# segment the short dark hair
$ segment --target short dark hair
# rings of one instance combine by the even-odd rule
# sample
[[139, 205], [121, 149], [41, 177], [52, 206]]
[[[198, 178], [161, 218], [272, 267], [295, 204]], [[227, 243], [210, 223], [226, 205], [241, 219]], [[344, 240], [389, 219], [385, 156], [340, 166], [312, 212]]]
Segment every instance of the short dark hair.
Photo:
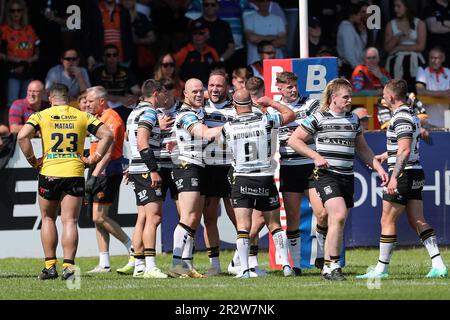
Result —
[[434, 51], [438, 51], [445, 55], [445, 51], [443, 47], [439, 45], [435, 45], [437, 46], [433, 46], [429, 51], [429, 52]]
[[228, 79], [228, 74], [226, 72], [223, 68], [217, 68], [215, 69], [214, 69], [210, 72], [209, 77], [218, 75], [224, 77], [227, 83], [228, 83], [229, 77]]
[[110, 44], [106, 44], [104, 47], [104, 52], [106, 52], [106, 50], [111, 49], [115, 49], [118, 53], [119, 51], [119, 50], [118, 46], [112, 43], [108, 43]]
[[298, 79], [298, 77], [295, 73], [287, 71], [282, 71], [284, 72], [280, 72], [276, 77], [277, 84], [278, 83], [287, 83], [291, 81], [295, 81], [295, 83]]
[[144, 98], [148, 98], [152, 96], [154, 92], [160, 92], [163, 88], [163, 83], [161, 80], [149, 79], [148, 78], [143, 84], [141, 88], [142, 97]]
[[70, 48], [66, 48], [61, 51], [61, 58], [65, 58], [64, 57], [66, 53], [66, 52], [71, 51], [75, 51], [77, 55], [78, 59], [80, 54], [78, 49], [77, 48], [69, 47]]
[[388, 90], [392, 91], [397, 99], [401, 100], [405, 100], [408, 92], [408, 85], [406, 81], [402, 79], [392, 79], [387, 82], [385, 86]]
[[60, 83], [54, 83], [51, 87], [49, 91], [49, 97], [55, 97], [59, 99], [61, 99], [67, 102], [69, 99], [69, 91], [68, 87], [64, 84]]

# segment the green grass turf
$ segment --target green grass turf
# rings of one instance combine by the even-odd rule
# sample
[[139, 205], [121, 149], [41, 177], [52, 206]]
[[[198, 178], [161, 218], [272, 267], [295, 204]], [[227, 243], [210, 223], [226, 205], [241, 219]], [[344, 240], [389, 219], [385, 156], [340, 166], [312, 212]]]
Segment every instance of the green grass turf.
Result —
[[[81, 269], [81, 288], [77, 290], [69, 290], [63, 280], [38, 281], [37, 276], [43, 266], [43, 259], [0, 259], [0, 299], [44, 299], [48, 300], [61, 299], [106, 299], [197, 300], [256, 299], [260, 300], [273, 299], [278, 300], [291, 299], [389, 299], [450, 299], [450, 279], [425, 279], [424, 277], [429, 270], [431, 263], [424, 247], [409, 249], [400, 248], [395, 251], [391, 263], [390, 278], [381, 281], [381, 289], [369, 289], [366, 280], [358, 280], [353, 276], [366, 272], [367, 266], [375, 264], [378, 258], [378, 249], [348, 249], [346, 255], [347, 265], [344, 269], [348, 281], [338, 283], [321, 280], [317, 269], [306, 269], [302, 277], [284, 278], [281, 271], [270, 271], [266, 278], [236, 279], [229, 275], [199, 279], [134, 279], [130, 276], [120, 276], [114, 270], [126, 264], [126, 256], [111, 257], [113, 273], [89, 275], [84, 273], [97, 265], [98, 258], [77, 258], [76, 263]], [[209, 265], [208, 257], [205, 252], [197, 252], [194, 259], [196, 267], [200, 272], [206, 272]], [[171, 261], [171, 254], [157, 255], [157, 263], [163, 271], [169, 268]], [[220, 257], [222, 269], [225, 272], [232, 255], [232, 251], [222, 251]], [[262, 268], [268, 269], [268, 253], [263, 251], [258, 256]], [[442, 248], [441, 252], [445, 262], [450, 265], [450, 248]], [[59, 260], [58, 272], [63, 264]]]

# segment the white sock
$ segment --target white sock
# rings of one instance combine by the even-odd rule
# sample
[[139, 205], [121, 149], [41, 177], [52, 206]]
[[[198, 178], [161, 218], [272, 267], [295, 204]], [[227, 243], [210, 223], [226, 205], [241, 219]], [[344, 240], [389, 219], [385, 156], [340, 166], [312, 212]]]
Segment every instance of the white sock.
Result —
[[249, 266], [252, 270], [253, 269], [257, 268], [259, 264], [258, 261], [257, 257], [258, 251], [258, 245], [252, 245], [250, 246], [249, 257]]
[[336, 259], [331, 261], [329, 269], [330, 271], [331, 272], [336, 269], [341, 268], [340, 263], [340, 259]]
[[210, 268], [214, 268], [215, 270], [220, 271], [220, 261], [219, 257], [220, 251], [219, 246], [215, 246], [217, 247], [213, 247], [207, 248], [207, 251], [210, 263]]
[[135, 264], [134, 262], [135, 258], [134, 260], [134, 250], [132, 246], [130, 249], [130, 252], [128, 261], [127, 266], [133, 266], [133, 268]]
[[239, 231], [239, 229], [237, 233], [238, 233], [236, 242], [236, 246], [239, 253], [240, 262], [241, 266], [241, 271], [243, 272], [249, 269], [248, 257], [249, 255], [249, 232], [248, 232], [244, 230]]
[[135, 259], [134, 263], [135, 267], [135, 271], [139, 270], [145, 270], [145, 258], [144, 253], [136, 253], [135, 255]]
[[110, 267], [109, 254], [109, 252], [100, 252], [99, 255], [99, 266], [104, 268], [106, 267]]
[[440, 252], [437, 244], [437, 240], [433, 229], [428, 229], [420, 234], [421, 239], [423, 244], [427, 250], [432, 262], [432, 267], [435, 268], [441, 269], [445, 268], [445, 265], [440, 254]]
[[151, 248], [145, 248], [144, 251], [145, 260], [146, 268], [146, 272], [148, 272], [156, 266], [155, 260], [156, 250]]
[[190, 270], [194, 269], [193, 264], [193, 254], [194, 242], [194, 238], [190, 236], [188, 236], [186, 240], [182, 255], [182, 265]]
[[234, 253], [233, 259], [232, 259], [234, 266], [239, 266], [240, 264], [240, 259], [238, 250], [236, 249]]
[[186, 244], [189, 237], [189, 233], [187, 229], [181, 225], [179, 223], [174, 230], [173, 249], [173, 265], [181, 265], [182, 263], [182, 258], [185, 247], [185, 243]]
[[298, 230], [292, 231], [288, 231], [286, 232], [288, 244], [289, 244], [289, 252], [290, 252], [293, 264], [293, 267], [300, 268], [301, 251], [300, 240], [300, 230], [296, 229]]
[[275, 245], [277, 254], [281, 257], [282, 264], [283, 268], [286, 265], [290, 265], [288, 253], [288, 249], [287, 238], [285, 232], [281, 229], [277, 229], [272, 232], [272, 234], [273, 240]]
[[325, 228], [321, 226], [317, 225], [316, 224], [316, 229], [315, 233], [317, 241], [317, 258], [324, 258], [324, 246], [328, 228], [326, 226]]
[[374, 271], [382, 273], [383, 272], [388, 272], [388, 269], [391, 258], [393, 251], [396, 246], [397, 242], [397, 236], [395, 235], [381, 235], [380, 240], [380, 246], [379, 259]]
[[216, 270], [220, 271], [221, 267], [220, 269], [220, 262], [219, 257], [214, 257], [210, 258], [210, 267], [215, 269]]
[[129, 238], [124, 242], [123, 243], [127, 250], [128, 254], [131, 254], [132, 242], [133, 241]]

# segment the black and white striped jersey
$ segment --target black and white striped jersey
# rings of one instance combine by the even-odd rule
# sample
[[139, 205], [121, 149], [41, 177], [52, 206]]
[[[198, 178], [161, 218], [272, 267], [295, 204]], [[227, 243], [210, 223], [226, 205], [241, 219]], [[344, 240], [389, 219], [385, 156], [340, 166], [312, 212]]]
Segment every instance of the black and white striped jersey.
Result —
[[[283, 126], [279, 130], [279, 141], [280, 145], [279, 149], [280, 157], [280, 165], [304, 165], [314, 163], [311, 159], [295, 152], [292, 148], [288, 146], [288, 140], [291, 132], [292, 134], [300, 124], [302, 120], [317, 110], [320, 104], [318, 100], [300, 96], [297, 100], [289, 104], [279, 100], [279, 102], [289, 107], [297, 115], [295, 120]], [[310, 140], [307, 145], [312, 149], [315, 150], [314, 140]]]
[[[166, 149], [167, 143], [171, 141], [176, 141], [175, 131], [174, 128], [174, 124], [165, 130], [161, 130], [161, 146], [160, 157], [156, 160], [158, 160], [158, 166], [162, 168], [172, 168], [173, 164], [172, 161], [172, 157], [178, 158], [178, 148], [175, 148], [170, 154]], [[176, 101], [172, 107], [168, 109], [162, 108], [157, 108], [158, 116], [161, 117], [165, 115], [172, 118], [176, 118], [176, 116], [181, 108], [183, 102]]]
[[326, 170], [340, 174], [347, 175], [352, 175], [355, 155], [355, 140], [357, 136], [361, 134], [361, 129], [358, 116], [350, 112], [341, 114], [328, 111], [326, 112], [317, 112], [309, 116], [302, 121], [301, 126], [305, 130], [315, 138], [316, 150], [321, 156], [327, 160], [329, 166]]
[[204, 115], [203, 108], [194, 108], [184, 102], [178, 113], [174, 124], [177, 144], [179, 153], [179, 160], [183, 161], [203, 167], [205, 166], [203, 155], [203, 148], [207, 145], [207, 141], [204, 139], [194, 137], [191, 133], [193, 127], [198, 124], [204, 124]]
[[[208, 99], [204, 107], [205, 123], [208, 127], [214, 127], [223, 126], [226, 122], [231, 121], [235, 118], [236, 112], [231, 101], [227, 101], [217, 104]], [[232, 155], [230, 150], [225, 143], [220, 143], [216, 139], [207, 145], [204, 150], [204, 160], [207, 165], [231, 165], [232, 159]]]
[[393, 170], [396, 162], [398, 147], [398, 141], [402, 139], [407, 138], [412, 140], [410, 156], [406, 165], [405, 170], [410, 169], [421, 169], [419, 152], [420, 130], [420, 121], [414, 111], [407, 105], [403, 105], [394, 112], [391, 119], [386, 133], [387, 139], [388, 165], [389, 172]]
[[151, 132], [151, 136], [149, 142], [150, 149], [154, 151], [155, 158], [159, 159], [160, 153], [160, 131], [156, 109], [148, 102], [140, 102], [133, 110], [127, 118], [127, 124], [126, 128], [132, 157], [130, 158], [129, 173], [132, 174], [145, 173], [149, 171], [146, 165], [142, 160], [137, 145], [137, 131], [139, 127], [143, 127], [147, 129]]
[[276, 165], [273, 158], [276, 148], [272, 148], [272, 138], [271, 134], [272, 130], [280, 127], [282, 123], [282, 116], [278, 113], [274, 113], [256, 114], [252, 112], [237, 115], [235, 120], [226, 123], [223, 128], [222, 133], [223, 138], [229, 146], [233, 156], [234, 175], [257, 176], [262, 176], [273, 175]]

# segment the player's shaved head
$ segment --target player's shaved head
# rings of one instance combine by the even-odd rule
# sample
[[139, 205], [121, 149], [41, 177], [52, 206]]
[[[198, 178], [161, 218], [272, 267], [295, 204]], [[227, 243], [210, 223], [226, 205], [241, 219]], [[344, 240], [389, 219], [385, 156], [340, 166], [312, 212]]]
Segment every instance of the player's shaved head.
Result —
[[203, 88], [203, 84], [200, 79], [194, 78], [190, 78], [192, 79], [188, 79], [185, 84], [185, 90], [190, 90], [193, 88], [191, 87], [198, 86], [200, 84]]
[[247, 112], [251, 110], [252, 102], [250, 94], [248, 90], [244, 89], [238, 89], [233, 95], [233, 103], [238, 113], [243, 112]]
[[203, 92], [204, 92], [203, 84], [200, 80], [195, 78], [190, 78], [192, 79], [187, 80], [185, 84], [185, 88], [184, 93], [185, 98], [184, 102], [195, 108], [199, 108], [203, 106], [204, 98]]

